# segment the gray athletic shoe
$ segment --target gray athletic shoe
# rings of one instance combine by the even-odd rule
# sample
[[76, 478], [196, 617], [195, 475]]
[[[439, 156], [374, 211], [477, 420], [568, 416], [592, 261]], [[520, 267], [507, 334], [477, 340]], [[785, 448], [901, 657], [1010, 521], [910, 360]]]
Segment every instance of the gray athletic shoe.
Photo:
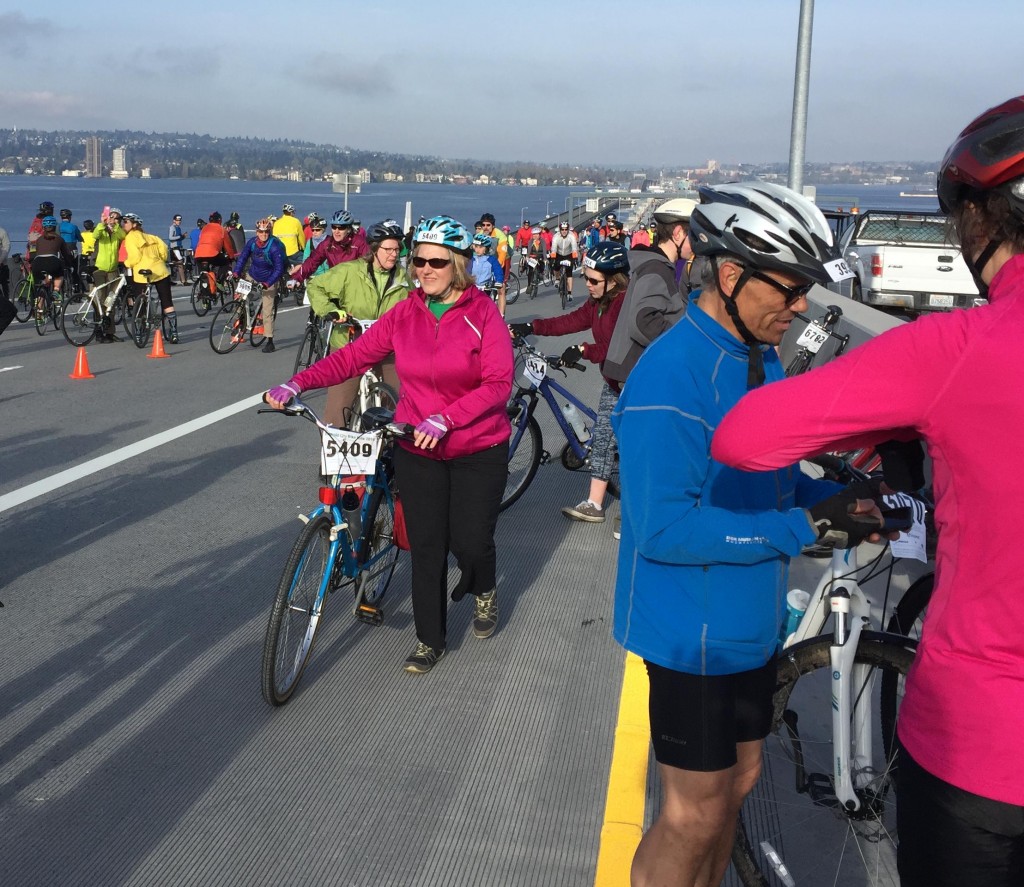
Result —
[[612, 534], [614, 539], [619, 540], [621, 539], [621, 512], [615, 515], [613, 522], [613, 529]]
[[575, 506], [562, 508], [562, 513], [566, 516], [573, 520], [579, 521], [599, 523], [605, 521], [605, 514], [604, 509], [596, 506], [588, 500], [584, 500]]
[[406, 660], [403, 667], [405, 671], [414, 674], [424, 674], [430, 671], [445, 653], [445, 649], [436, 650], [419, 641], [415, 650]]
[[487, 593], [475, 597], [475, 610], [473, 624], [473, 633], [478, 638], [486, 638], [491, 636], [496, 629], [498, 617], [497, 595], [496, 588]]

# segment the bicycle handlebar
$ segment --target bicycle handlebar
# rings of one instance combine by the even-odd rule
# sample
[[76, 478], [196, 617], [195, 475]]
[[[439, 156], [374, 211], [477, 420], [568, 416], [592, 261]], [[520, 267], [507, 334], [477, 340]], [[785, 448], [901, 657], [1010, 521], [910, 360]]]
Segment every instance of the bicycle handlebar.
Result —
[[566, 364], [561, 361], [560, 356], [554, 355], [545, 355], [526, 341], [525, 337], [517, 336], [513, 340], [513, 347], [527, 352], [533, 356], [541, 358], [551, 367], [555, 369], [573, 369], [582, 372], [586, 372], [587, 367], [581, 363]]
[[[281, 410], [270, 408], [257, 408], [257, 414], [276, 414], [290, 416], [298, 416], [306, 419], [322, 430], [339, 430], [334, 426], [324, 423], [320, 417], [306, 404], [296, 397]], [[393, 439], [400, 438], [411, 439], [414, 431], [414, 426], [409, 423], [396, 423], [392, 422], [383, 427], [386, 436]], [[262, 398], [266, 403], [266, 392]]]

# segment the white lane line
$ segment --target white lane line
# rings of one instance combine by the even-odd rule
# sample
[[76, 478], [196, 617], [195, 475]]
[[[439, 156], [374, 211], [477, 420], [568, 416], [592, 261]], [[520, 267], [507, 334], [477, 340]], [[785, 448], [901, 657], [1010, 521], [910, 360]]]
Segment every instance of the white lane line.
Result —
[[17, 366], [0, 367], [0, 372], [5, 372], [19, 369], [24, 368], [23, 365], [15, 365]]
[[16, 490], [0, 497], [0, 513], [75, 482], [95, 473], [199, 430], [262, 403], [262, 392], [170, 429], [88, 461]]

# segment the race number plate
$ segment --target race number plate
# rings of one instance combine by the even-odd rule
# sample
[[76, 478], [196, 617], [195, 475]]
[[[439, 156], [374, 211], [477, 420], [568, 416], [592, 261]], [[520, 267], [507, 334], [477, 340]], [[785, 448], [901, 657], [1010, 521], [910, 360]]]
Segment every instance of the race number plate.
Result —
[[803, 347], [812, 353], [817, 353], [828, 338], [828, 333], [820, 326], [816, 322], [811, 322], [804, 330], [798, 338], [796, 343], [797, 347]]
[[237, 281], [236, 288], [236, 294], [243, 297], [248, 295], [252, 289], [252, 283], [247, 280], [241, 279]]
[[527, 263], [531, 268], [536, 268], [538, 265], [538, 260], [535, 258], [528, 258]]
[[522, 256], [527, 256], [528, 252], [528, 248], [526, 247], [521, 247], [520, 251]]
[[543, 381], [547, 374], [547, 364], [542, 358], [530, 357], [525, 360], [525, 366], [523, 372], [534, 388], [538, 387]]
[[322, 430], [321, 473], [325, 475], [373, 475], [376, 469], [376, 462], [381, 448], [382, 431], [356, 432], [333, 428], [329, 431]]

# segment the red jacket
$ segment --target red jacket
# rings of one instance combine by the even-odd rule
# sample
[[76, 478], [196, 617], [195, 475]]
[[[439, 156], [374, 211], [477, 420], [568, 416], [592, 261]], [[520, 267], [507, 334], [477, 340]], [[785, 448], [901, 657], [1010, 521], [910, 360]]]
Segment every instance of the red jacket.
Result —
[[[583, 355], [588, 361], [602, 365], [607, 354], [610, 340], [624, 300], [620, 292], [603, 312], [599, 312], [598, 301], [590, 297], [586, 299], [585, 303], [571, 313], [560, 315], [552, 318], [535, 320], [530, 323], [535, 334], [550, 336], [559, 336], [590, 329], [593, 333], [595, 341], [583, 345]], [[604, 377], [613, 390], [619, 391], [619, 383], [611, 379]]]
[[303, 281], [313, 275], [322, 263], [326, 262], [329, 268], [341, 263], [368, 255], [369, 250], [364, 233], [360, 230], [344, 244], [339, 244], [330, 233], [312, 250], [310, 254], [297, 271], [291, 276], [296, 280]]
[[292, 378], [291, 384], [301, 390], [331, 386], [359, 375], [394, 351], [401, 388], [395, 421], [417, 425], [428, 416], [439, 414], [446, 418], [449, 431], [433, 451], [415, 449], [411, 442], [399, 441], [402, 446], [425, 457], [443, 460], [469, 455], [507, 441], [512, 430], [505, 408], [511, 392], [513, 357], [508, 329], [491, 298], [472, 285], [438, 321], [431, 312], [420, 287], [389, 310], [360, 337]]
[[226, 229], [220, 223], [209, 222], [202, 229], [194, 254], [196, 259], [210, 259], [215, 257], [223, 250], [229, 258], [235, 258], [237, 253]]

